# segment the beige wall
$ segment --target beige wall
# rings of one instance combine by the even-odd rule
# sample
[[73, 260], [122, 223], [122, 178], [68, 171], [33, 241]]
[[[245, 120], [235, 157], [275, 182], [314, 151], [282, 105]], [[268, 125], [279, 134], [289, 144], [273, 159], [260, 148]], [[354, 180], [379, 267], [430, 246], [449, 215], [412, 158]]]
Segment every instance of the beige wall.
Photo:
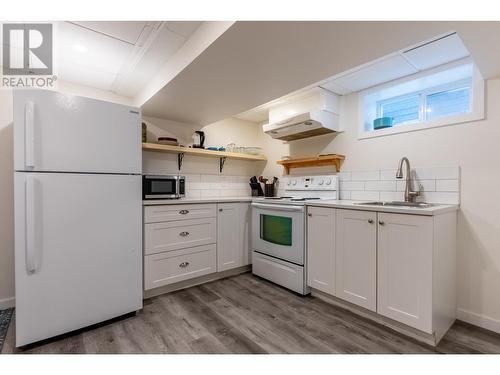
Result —
[[[14, 244], [13, 203], [13, 164], [12, 91], [4, 89], [0, 91], [0, 309], [14, 304]], [[125, 104], [132, 104], [132, 99], [118, 96], [110, 92], [64, 82], [58, 82], [58, 91], [78, 95]]]
[[461, 208], [458, 221], [458, 294], [459, 317], [500, 332], [500, 203], [497, 198], [500, 190], [500, 105], [500, 80], [489, 80], [486, 85], [486, 119], [482, 121], [364, 140], [357, 140], [358, 106], [357, 94], [346, 97], [344, 118], [347, 130], [336, 136], [327, 135], [284, 144], [262, 135], [269, 161], [264, 174], [282, 174], [281, 169], [273, 162], [282, 155], [301, 156], [328, 152], [346, 154], [343, 170], [395, 169], [400, 156], [408, 155], [413, 167], [461, 166]]

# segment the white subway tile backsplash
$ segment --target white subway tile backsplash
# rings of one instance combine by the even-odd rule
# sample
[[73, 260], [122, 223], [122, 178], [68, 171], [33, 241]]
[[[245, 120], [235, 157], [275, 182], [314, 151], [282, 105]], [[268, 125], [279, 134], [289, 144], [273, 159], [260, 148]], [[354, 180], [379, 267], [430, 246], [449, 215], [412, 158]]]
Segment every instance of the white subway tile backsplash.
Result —
[[459, 180], [457, 179], [450, 180], [446, 179], [448, 180], [436, 180], [436, 188], [435, 190], [439, 192], [458, 192], [459, 190]]
[[200, 190], [200, 197], [203, 198], [210, 198], [219, 197], [221, 196], [220, 191], [221, 190], [211, 189], [203, 189], [205, 190]]
[[460, 202], [460, 197], [458, 192], [428, 192], [423, 194], [422, 200], [426, 202], [432, 203], [453, 204], [459, 204]]
[[[383, 169], [385, 170], [365, 171], [346, 171], [339, 173], [340, 181], [340, 199], [365, 200], [400, 201], [404, 199], [404, 193], [406, 181], [405, 171], [402, 179], [396, 179], [396, 169]], [[434, 167], [432, 168], [417, 168], [412, 170], [412, 186], [414, 190], [421, 184], [423, 188], [423, 194], [419, 200], [433, 203], [456, 204], [460, 203], [460, 167]]]
[[[413, 186], [412, 186], [415, 191], [418, 187], [418, 185], [422, 185], [423, 189], [423, 191], [435, 191], [436, 189], [436, 181], [434, 180], [416, 180], [418, 181], [413, 180], [412, 182]], [[397, 183], [397, 191], [403, 191], [405, 190], [406, 180], [398, 180]]]
[[378, 201], [380, 196], [379, 192], [375, 191], [352, 191], [351, 194], [351, 200], [363, 200], [374, 201]]
[[189, 174], [184, 176], [186, 177], [186, 198], [202, 198], [217, 197], [221, 196], [226, 197], [246, 197], [251, 195], [251, 192], [248, 183], [250, 176], [218, 175], [201, 175]]
[[342, 181], [350, 181], [351, 179], [351, 172], [340, 172], [339, 174], [338, 172], [339, 180]]
[[370, 191], [396, 191], [396, 181], [366, 181], [365, 184], [365, 190]]
[[459, 167], [435, 167], [431, 168], [415, 168], [415, 173], [417, 178], [422, 180], [429, 179], [433, 179], [437, 180], [442, 179], [459, 179], [460, 171]]
[[361, 181], [376, 180], [380, 180], [380, 172], [381, 171], [378, 170], [374, 171], [355, 171], [351, 172], [351, 180], [354, 181]]
[[380, 180], [396, 180], [396, 174], [397, 170], [395, 169], [388, 169], [386, 170], [380, 170]]
[[351, 198], [351, 191], [344, 191], [340, 190], [339, 196], [341, 200], [350, 200]]
[[363, 191], [365, 183], [362, 181], [340, 181], [340, 191], [346, 190], [353, 191]]

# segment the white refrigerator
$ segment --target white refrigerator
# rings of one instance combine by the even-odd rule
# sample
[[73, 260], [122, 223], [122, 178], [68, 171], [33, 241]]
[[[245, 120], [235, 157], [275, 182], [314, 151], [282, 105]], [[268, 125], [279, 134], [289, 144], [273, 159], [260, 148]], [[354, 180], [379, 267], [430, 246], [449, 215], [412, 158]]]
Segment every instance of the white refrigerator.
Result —
[[142, 305], [142, 250], [141, 115], [137, 108], [42, 90], [16, 90], [14, 94], [14, 167], [16, 326], [16, 345], [21, 346], [65, 333], [141, 309]]

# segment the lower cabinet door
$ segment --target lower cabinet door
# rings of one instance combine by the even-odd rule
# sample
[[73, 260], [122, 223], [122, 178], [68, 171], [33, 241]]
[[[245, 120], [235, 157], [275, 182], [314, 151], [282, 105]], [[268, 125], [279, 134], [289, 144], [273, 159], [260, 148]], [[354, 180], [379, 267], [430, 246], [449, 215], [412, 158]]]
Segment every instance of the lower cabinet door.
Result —
[[166, 252], [150, 255], [146, 255], [144, 262], [144, 289], [147, 290], [166, 285], [197, 277], [216, 272], [216, 244]]
[[426, 216], [379, 213], [378, 248], [378, 304], [377, 313], [428, 333], [432, 333], [432, 269], [433, 247], [433, 218]]
[[243, 220], [241, 213], [242, 204], [238, 203], [218, 203], [217, 228], [217, 268], [218, 272], [223, 271], [242, 266], [247, 255], [243, 253], [248, 252], [248, 245], [244, 247], [244, 229], [242, 224]]
[[308, 286], [332, 295], [335, 293], [335, 235], [335, 209], [331, 208], [317, 207], [308, 207], [307, 226], [307, 280]]
[[370, 310], [376, 311], [377, 271], [377, 226], [376, 222], [377, 216], [376, 212], [336, 209], [336, 252], [335, 293], [337, 297]]

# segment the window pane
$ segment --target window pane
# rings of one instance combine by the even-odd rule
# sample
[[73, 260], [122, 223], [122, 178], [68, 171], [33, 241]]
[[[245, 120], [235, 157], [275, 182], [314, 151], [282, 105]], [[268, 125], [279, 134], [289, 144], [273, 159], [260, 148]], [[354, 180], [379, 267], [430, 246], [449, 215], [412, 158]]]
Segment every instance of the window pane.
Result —
[[435, 119], [440, 117], [456, 115], [470, 112], [470, 87], [469, 86], [436, 93], [426, 96], [426, 119], [429, 120]]
[[391, 99], [381, 102], [380, 107], [380, 111], [381, 117], [392, 117], [394, 125], [414, 122], [418, 122], [419, 118], [420, 96], [417, 94], [409, 96], [401, 97]]

